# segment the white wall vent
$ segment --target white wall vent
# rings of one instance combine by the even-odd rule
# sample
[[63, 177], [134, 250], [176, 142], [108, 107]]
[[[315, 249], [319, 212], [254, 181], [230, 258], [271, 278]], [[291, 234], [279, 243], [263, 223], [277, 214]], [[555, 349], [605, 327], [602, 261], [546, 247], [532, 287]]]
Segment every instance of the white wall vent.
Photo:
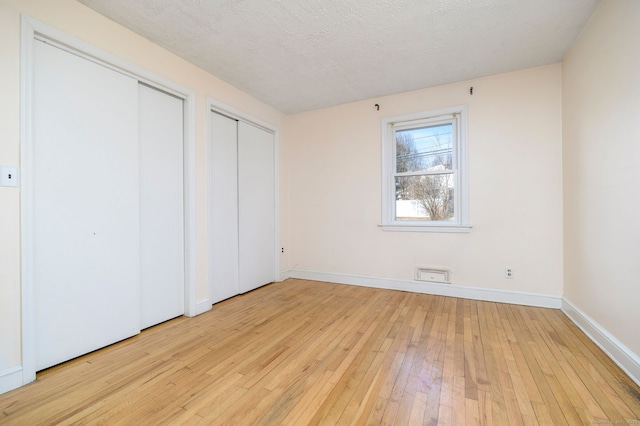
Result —
[[432, 268], [425, 268], [417, 267], [415, 273], [415, 280], [420, 281], [434, 282], [443, 283], [450, 283], [450, 279], [451, 271], [446, 269]]

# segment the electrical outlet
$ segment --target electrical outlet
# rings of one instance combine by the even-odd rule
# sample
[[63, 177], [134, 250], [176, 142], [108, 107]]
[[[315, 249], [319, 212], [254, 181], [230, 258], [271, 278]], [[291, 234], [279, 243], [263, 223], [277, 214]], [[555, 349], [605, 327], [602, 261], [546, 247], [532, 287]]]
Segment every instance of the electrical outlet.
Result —
[[509, 279], [513, 279], [514, 277], [514, 269], [511, 267], [506, 267], [505, 270], [505, 278]]
[[0, 186], [13, 187], [19, 187], [19, 171], [18, 167], [0, 166]]
[[281, 248], [281, 253], [284, 253], [284, 247]]

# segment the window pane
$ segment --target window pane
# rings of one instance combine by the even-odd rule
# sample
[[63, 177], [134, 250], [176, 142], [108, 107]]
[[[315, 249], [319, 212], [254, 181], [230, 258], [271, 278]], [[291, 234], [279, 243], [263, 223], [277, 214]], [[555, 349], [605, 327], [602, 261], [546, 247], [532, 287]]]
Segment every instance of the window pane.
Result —
[[454, 175], [450, 173], [445, 174], [399, 177], [395, 178], [396, 199], [395, 212], [395, 220], [425, 220], [450, 221], [454, 220]]
[[452, 131], [453, 127], [451, 123], [443, 124], [398, 131], [395, 132], [396, 144], [396, 173], [423, 171], [451, 170], [452, 166]]

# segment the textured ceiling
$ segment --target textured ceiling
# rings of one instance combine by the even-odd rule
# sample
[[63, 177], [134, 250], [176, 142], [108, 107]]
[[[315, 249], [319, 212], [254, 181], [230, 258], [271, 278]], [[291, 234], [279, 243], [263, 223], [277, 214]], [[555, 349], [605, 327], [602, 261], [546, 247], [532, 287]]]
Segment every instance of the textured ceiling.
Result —
[[595, 9], [599, 0], [79, 0], [80, 2], [283, 112], [288, 114], [499, 73], [559, 62]]

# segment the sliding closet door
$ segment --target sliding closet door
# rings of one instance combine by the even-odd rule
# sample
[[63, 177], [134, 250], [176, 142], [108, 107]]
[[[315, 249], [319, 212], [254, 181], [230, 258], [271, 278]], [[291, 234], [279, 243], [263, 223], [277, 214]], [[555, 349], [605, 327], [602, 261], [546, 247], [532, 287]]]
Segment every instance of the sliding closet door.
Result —
[[32, 259], [34, 284], [36, 343], [36, 369], [40, 370], [136, 334], [140, 324], [140, 278], [138, 143], [138, 84], [136, 80], [37, 40], [34, 47], [33, 160], [33, 226], [34, 250]]
[[268, 283], [275, 281], [275, 180], [274, 157], [274, 134], [244, 122], [238, 122], [238, 183], [239, 205], [239, 282], [241, 292], [246, 292]]
[[210, 166], [209, 219], [210, 270], [211, 302], [215, 303], [239, 294], [238, 277], [238, 197], [237, 174], [237, 121], [212, 111], [210, 111]]
[[140, 185], [141, 303], [141, 328], [145, 328], [184, 314], [184, 213], [183, 190], [183, 100], [144, 85], [139, 84]]

